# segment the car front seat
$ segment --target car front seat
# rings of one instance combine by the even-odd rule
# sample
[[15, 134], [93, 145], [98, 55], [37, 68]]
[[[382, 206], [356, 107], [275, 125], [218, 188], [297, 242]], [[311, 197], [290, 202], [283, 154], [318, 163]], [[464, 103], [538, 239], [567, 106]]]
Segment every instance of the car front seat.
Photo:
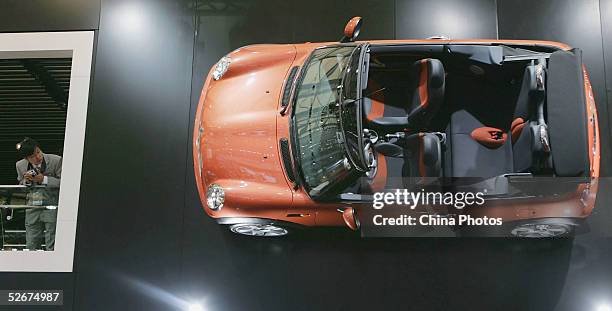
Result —
[[433, 133], [419, 133], [406, 140], [406, 147], [404, 150], [404, 160], [403, 176], [408, 177], [442, 177], [442, 144], [439, 136]]
[[[427, 129], [430, 121], [435, 115], [444, 101], [445, 75], [444, 69], [441, 60], [428, 58], [419, 60], [411, 66], [409, 84], [401, 87], [404, 89], [399, 92], [395, 91], [390, 87], [382, 93], [378, 93], [365, 100], [364, 105], [366, 118], [369, 124], [378, 129], [382, 129], [386, 132], [402, 131], [405, 130], [416, 131]], [[407, 94], [404, 98], [400, 99], [401, 107], [385, 102], [393, 100], [392, 96], [397, 96], [398, 93]], [[370, 90], [379, 89], [377, 83], [372, 81]]]
[[[403, 163], [401, 171], [401, 176], [394, 176], [403, 178], [418, 177], [442, 177], [442, 165], [443, 161], [442, 142], [441, 137], [433, 133], [420, 132], [412, 134], [400, 139], [393, 143], [389, 142], [380, 142], [375, 145], [375, 151], [387, 159], [403, 158]], [[391, 172], [390, 176], [399, 173], [396, 169], [395, 172]]]
[[433, 117], [438, 111], [444, 99], [445, 75], [444, 67], [439, 59], [423, 59], [413, 65], [418, 68], [416, 72], [418, 75], [418, 83], [413, 95], [408, 114], [408, 122], [411, 127], [421, 129], [426, 128]]

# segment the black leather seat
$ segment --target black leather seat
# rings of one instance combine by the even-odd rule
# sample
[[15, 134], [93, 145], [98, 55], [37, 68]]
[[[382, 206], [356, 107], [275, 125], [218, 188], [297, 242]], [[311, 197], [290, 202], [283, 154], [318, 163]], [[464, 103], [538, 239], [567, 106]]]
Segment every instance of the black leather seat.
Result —
[[401, 177], [442, 177], [442, 142], [439, 136], [433, 133], [427, 133], [421, 132], [412, 134], [400, 139], [394, 143], [384, 142], [386, 143], [377, 143], [375, 146], [376, 151], [388, 158], [403, 158], [403, 163], [401, 171]]
[[440, 60], [434, 59], [423, 59], [413, 65], [417, 68], [415, 72], [418, 76], [418, 84], [413, 93], [412, 98], [408, 111], [408, 122], [411, 127], [417, 129], [426, 128], [431, 120], [438, 111], [444, 100], [445, 76], [444, 68]]
[[[449, 152], [445, 166], [449, 177], [473, 177], [488, 178], [508, 173], [534, 172], [534, 168], [539, 166], [540, 157], [535, 137], [539, 137], [534, 132], [539, 131], [537, 105], [544, 97], [542, 83], [538, 83], [536, 76], [536, 65], [532, 64], [525, 67], [522, 82], [515, 105], [508, 112], [513, 113], [512, 119], [502, 118], [492, 118], [490, 114], [486, 115], [481, 107], [466, 106], [454, 112], [451, 116], [451, 121], [447, 129]], [[491, 122], [487, 124], [480, 120], [479, 115], [486, 122]], [[476, 105], [483, 106], [480, 101]]]
[[407, 130], [418, 131], [427, 128], [430, 121], [438, 111], [444, 100], [445, 76], [444, 68], [440, 60], [427, 58], [417, 61], [411, 67], [408, 84], [399, 86], [379, 84], [373, 81], [368, 85], [368, 91], [373, 92], [383, 87], [387, 89], [364, 99], [364, 111], [370, 127], [390, 132]]
[[419, 133], [406, 140], [406, 147], [404, 150], [404, 159], [403, 176], [408, 177], [442, 177], [442, 147], [440, 139], [436, 134], [430, 133]]

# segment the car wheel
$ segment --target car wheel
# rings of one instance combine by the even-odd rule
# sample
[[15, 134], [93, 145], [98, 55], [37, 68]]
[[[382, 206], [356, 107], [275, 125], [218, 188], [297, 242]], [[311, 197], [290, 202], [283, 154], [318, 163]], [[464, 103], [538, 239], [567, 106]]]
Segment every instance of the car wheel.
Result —
[[230, 226], [229, 228], [231, 232], [238, 234], [250, 236], [255, 236], [262, 237], [260, 236], [271, 237], [277, 237], [286, 235], [290, 232], [288, 228], [275, 224], [263, 224], [245, 223], [240, 224], [235, 224]]
[[573, 226], [565, 224], [559, 223], [524, 223], [516, 226], [510, 231], [511, 235], [515, 237], [526, 238], [551, 238], [571, 236], [573, 233]]
[[572, 237], [576, 230], [577, 223], [569, 219], [557, 218], [550, 218], [546, 219], [538, 219], [515, 221], [506, 223], [501, 226], [464, 226], [458, 231], [459, 236], [472, 237], [507, 237], [544, 239], [551, 238], [559, 238]]

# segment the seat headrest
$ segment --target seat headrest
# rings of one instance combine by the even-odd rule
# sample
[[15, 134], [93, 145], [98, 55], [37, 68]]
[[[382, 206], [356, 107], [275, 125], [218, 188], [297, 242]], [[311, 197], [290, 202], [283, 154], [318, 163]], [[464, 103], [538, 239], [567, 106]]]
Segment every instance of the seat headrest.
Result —
[[379, 153], [385, 156], [392, 157], [403, 157], [404, 149], [396, 144], [395, 144], [387, 142], [379, 142], [374, 145], [374, 149]]
[[[439, 59], [425, 58], [427, 59], [422, 59], [412, 64], [415, 70], [419, 76], [419, 85], [424, 82], [428, 83], [430, 88], [438, 88], [443, 86], [445, 78], [445, 71], [442, 63]], [[424, 80], [427, 79], [427, 81]]]
[[405, 157], [410, 159], [411, 167], [411, 177], [437, 177], [441, 176], [442, 168], [442, 150], [440, 138], [436, 134], [430, 133], [419, 133], [407, 139], [407, 148]]

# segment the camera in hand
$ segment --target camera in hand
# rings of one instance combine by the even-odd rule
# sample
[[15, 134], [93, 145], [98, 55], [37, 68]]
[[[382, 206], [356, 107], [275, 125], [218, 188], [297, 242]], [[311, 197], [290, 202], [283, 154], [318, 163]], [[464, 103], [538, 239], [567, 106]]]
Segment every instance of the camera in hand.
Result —
[[[38, 174], [37, 170], [33, 169], [30, 170], [26, 172], [27, 175], [31, 175], [33, 177], [37, 175], [38, 175]], [[32, 181], [25, 180], [25, 185], [29, 186], [33, 185]]]

